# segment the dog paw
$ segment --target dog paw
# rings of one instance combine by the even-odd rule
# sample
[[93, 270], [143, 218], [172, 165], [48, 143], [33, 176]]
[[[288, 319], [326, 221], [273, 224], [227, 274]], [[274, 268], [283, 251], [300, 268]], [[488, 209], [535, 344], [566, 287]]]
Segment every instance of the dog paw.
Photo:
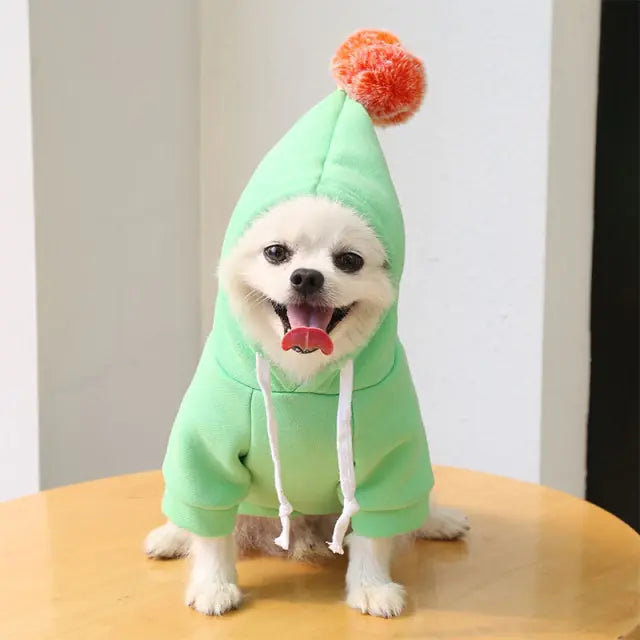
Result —
[[389, 582], [389, 583], [367, 586], [360, 585], [350, 588], [347, 595], [347, 605], [362, 612], [362, 613], [385, 618], [389, 618], [397, 616], [403, 611], [405, 602], [405, 592], [403, 587], [397, 583]]
[[436, 540], [454, 540], [462, 537], [470, 530], [470, 525], [467, 518], [461, 511], [451, 508], [443, 508], [439, 507], [433, 509], [424, 524], [417, 532], [417, 538]]
[[237, 585], [230, 583], [208, 583], [204, 584], [193, 584], [188, 587], [185, 599], [186, 604], [201, 613], [208, 615], [222, 615], [231, 610], [238, 608], [242, 600], [242, 594]]
[[170, 559], [182, 557], [188, 555], [190, 544], [190, 538], [188, 533], [169, 522], [153, 530], [147, 535], [144, 545], [144, 551], [150, 558], [159, 559]]

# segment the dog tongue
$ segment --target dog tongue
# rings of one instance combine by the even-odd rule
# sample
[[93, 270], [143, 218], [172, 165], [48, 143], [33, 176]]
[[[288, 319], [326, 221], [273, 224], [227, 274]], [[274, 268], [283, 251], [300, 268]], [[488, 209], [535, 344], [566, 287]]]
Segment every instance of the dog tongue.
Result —
[[333, 344], [326, 330], [333, 314], [333, 308], [322, 308], [304, 304], [292, 305], [287, 306], [287, 313], [291, 329], [283, 336], [282, 347], [286, 351], [296, 346], [306, 351], [319, 348], [326, 355], [330, 355], [333, 350]]

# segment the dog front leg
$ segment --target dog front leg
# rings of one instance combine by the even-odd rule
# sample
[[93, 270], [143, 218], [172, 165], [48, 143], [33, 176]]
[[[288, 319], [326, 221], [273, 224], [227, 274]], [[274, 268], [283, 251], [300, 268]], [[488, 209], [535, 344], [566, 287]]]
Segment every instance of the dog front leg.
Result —
[[399, 615], [403, 610], [405, 601], [404, 588], [400, 585], [393, 582], [390, 576], [390, 565], [395, 545], [395, 538], [367, 538], [352, 534], [346, 539], [349, 547], [349, 560], [346, 579], [347, 591], [347, 604], [351, 607], [359, 610], [363, 613], [387, 618]]
[[235, 564], [235, 547], [233, 535], [223, 537], [211, 538], [194, 537], [191, 545], [192, 569], [185, 600], [187, 605], [202, 613], [209, 615], [221, 615], [230, 610], [237, 608], [241, 602], [242, 595], [237, 585], [237, 574]]

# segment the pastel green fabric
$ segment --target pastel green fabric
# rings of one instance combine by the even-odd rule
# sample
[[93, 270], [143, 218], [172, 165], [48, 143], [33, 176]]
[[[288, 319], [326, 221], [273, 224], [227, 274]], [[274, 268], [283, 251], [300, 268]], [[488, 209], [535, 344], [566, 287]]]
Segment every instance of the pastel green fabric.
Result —
[[[247, 337], [232, 312], [225, 291], [218, 294], [213, 327], [194, 377], [180, 407], [171, 434], [163, 468], [165, 480], [164, 513], [176, 525], [204, 537], [224, 536], [232, 532], [237, 513], [278, 517], [278, 503], [267, 434], [264, 400], [255, 375], [255, 355], [261, 348]], [[242, 194], [230, 220], [223, 246], [223, 257], [255, 219], [277, 203], [298, 196], [320, 196], [336, 201], [355, 210], [372, 228], [386, 247], [390, 274], [398, 286], [404, 262], [404, 230], [400, 206], [371, 120], [362, 106], [337, 90], [302, 117], [261, 162]], [[359, 510], [351, 520], [354, 532], [369, 537], [385, 537], [417, 529], [426, 518], [433, 479], [428, 448], [417, 399], [405, 355], [397, 336], [397, 304], [393, 304], [368, 344], [348, 356], [355, 361], [352, 432]], [[273, 403], [279, 426], [278, 435], [284, 490], [296, 514], [328, 514], [342, 511], [336, 448], [336, 419], [340, 362], [334, 363], [308, 382], [298, 386], [272, 364]]]
[[393, 279], [399, 281], [404, 261], [404, 228], [400, 206], [375, 129], [367, 112], [359, 103], [347, 97], [343, 90], [337, 90], [307, 112], [271, 150], [260, 163], [242, 194], [232, 215], [226, 234], [222, 251], [224, 256], [254, 219], [279, 202], [301, 195], [323, 196], [349, 206], [366, 219], [376, 232], [387, 249]]

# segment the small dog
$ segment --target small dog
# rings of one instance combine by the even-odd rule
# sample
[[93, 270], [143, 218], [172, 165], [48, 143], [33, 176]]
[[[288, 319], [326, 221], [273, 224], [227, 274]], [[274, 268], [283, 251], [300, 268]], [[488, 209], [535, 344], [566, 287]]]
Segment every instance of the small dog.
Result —
[[[233, 313], [251, 339], [262, 347], [266, 357], [298, 384], [302, 384], [369, 342], [396, 298], [395, 287], [390, 276], [387, 251], [370, 226], [352, 210], [326, 198], [305, 196], [286, 201], [272, 208], [250, 226], [223, 260], [219, 270], [220, 287], [226, 293]], [[273, 542], [278, 520], [253, 516], [240, 516], [235, 529], [235, 543], [231, 536], [208, 538], [193, 535], [169, 522], [150, 533], [145, 544], [146, 553], [152, 558], [172, 558], [191, 554], [193, 561], [193, 570], [186, 596], [186, 603], [202, 613], [219, 615], [240, 605], [242, 595], [236, 584], [235, 556], [236, 546], [243, 552], [258, 550], [271, 555], [286, 554], [297, 560], [316, 560], [332, 555], [324, 542], [331, 537], [335, 515], [302, 515], [293, 519], [291, 529], [292, 545], [286, 553]], [[404, 608], [404, 590], [389, 577], [392, 552], [397, 547], [398, 537], [366, 537], [351, 533], [348, 539], [347, 604], [365, 613], [385, 617], [397, 616]], [[466, 518], [455, 510], [432, 507], [428, 518], [413, 535], [420, 538], [456, 539], [468, 530]], [[283, 337], [301, 324], [318, 324], [330, 336], [333, 348], [330, 354], [323, 353], [321, 345], [297, 345], [287, 350], [282, 349]]]
[[192, 556], [193, 567], [185, 602], [202, 613], [220, 615], [241, 604], [235, 568], [236, 546], [309, 561], [342, 551], [348, 530], [347, 604], [367, 614], [386, 617], [398, 615], [404, 607], [404, 590], [390, 578], [390, 562], [398, 541], [410, 536], [453, 540], [469, 529], [464, 516], [452, 510], [428, 508], [433, 479], [426, 437], [407, 361], [397, 335], [397, 300], [404, 259], [404, 227], [399, 203], [374, 127], [404, 122], [419, 108], [426, 86], [423, 65], [390, 33], [367, 30], [352, 35], [337, 51], [332, 67], [340, 88], [306, 113], [268, 154], [253, 175], [232, 214], [223, 245], [214, 326], [173, 427], [163, 467], [165, 482], [163, 510], [170, 522], [148, 534], [146, 550], [150, 557]]

